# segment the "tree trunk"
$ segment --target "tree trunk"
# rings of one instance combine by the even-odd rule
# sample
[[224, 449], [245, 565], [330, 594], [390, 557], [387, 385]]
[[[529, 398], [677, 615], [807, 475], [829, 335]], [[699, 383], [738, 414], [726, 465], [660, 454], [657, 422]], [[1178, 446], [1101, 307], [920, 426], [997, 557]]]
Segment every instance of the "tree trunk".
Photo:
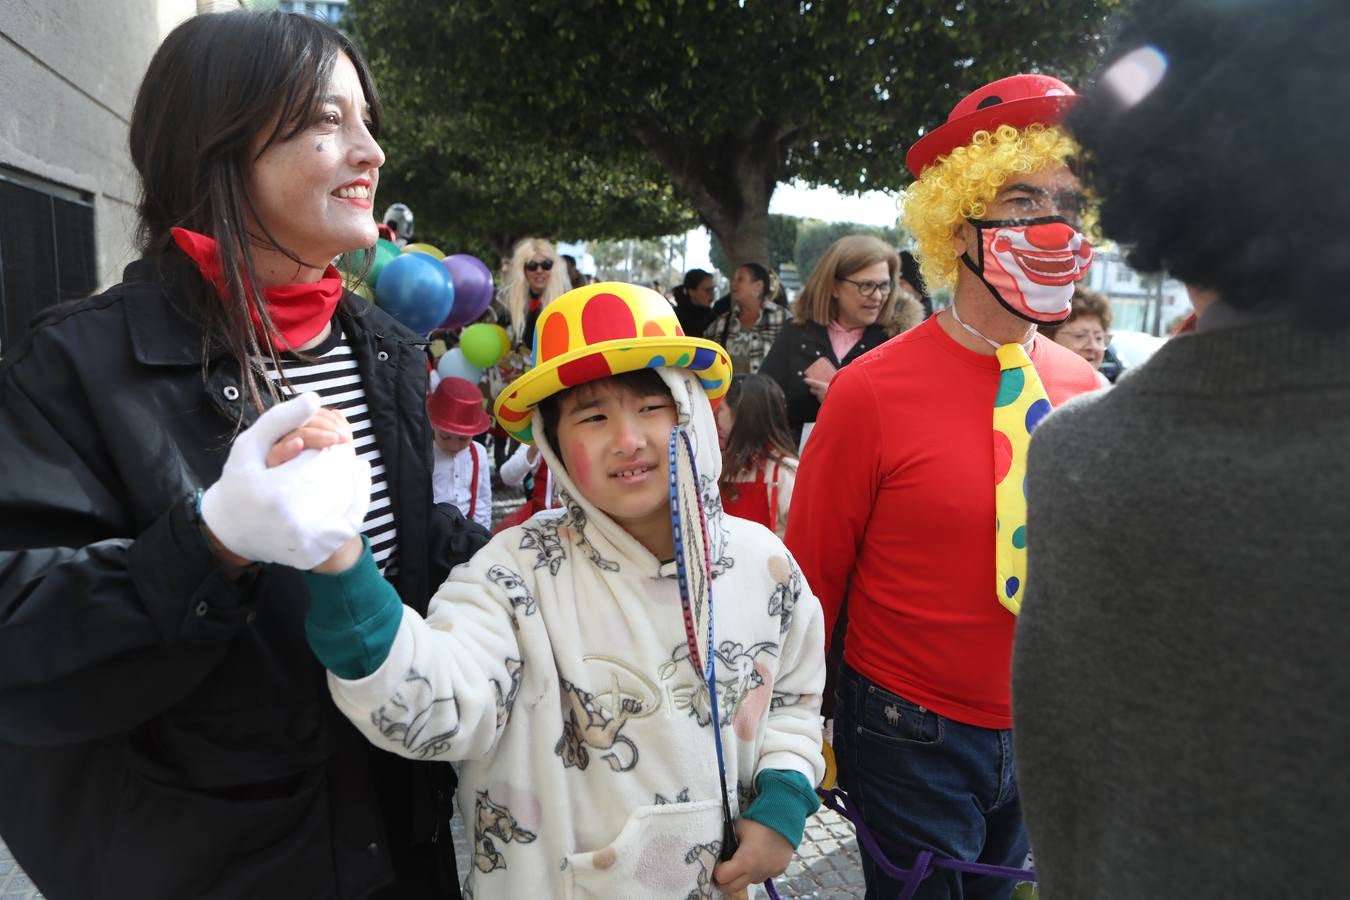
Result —
[[761, 207], [755, 209], [745, 208], [741, 216], [733, 220], [719, 217], [717, 211], [710, 212], [702, 209], [697, 210], [710, 229], [722, 243], [728, 263], [733, 270], [725, 273], [729, 278], [733, 273], [735, 267], [747, 262], [756, 262], [767, 267], [769, 262], [768, 243], [768, 198], [764, 199]]
[[731, 267], [753, 261], [767, 266], [769, 259], [768, 208], [789, 143], [790, 131], [774, 123], [750, 122], [738, 133], [722, 136], [715, 144], [692, 146], [681, 144], [679, 135], [645, 133], [642, 137], [657, 159], [687, 197], [703, 222], [721, 241]]

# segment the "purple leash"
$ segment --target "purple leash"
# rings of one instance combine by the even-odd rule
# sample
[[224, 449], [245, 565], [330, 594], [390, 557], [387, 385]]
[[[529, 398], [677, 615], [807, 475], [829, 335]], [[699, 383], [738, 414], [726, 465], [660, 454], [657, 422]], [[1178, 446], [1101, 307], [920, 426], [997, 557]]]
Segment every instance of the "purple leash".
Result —
[[[999, 866], [935, 857], [932, 851], [922, 850], [916, 855], [913, 866], [908, 870], [898, 867], [885, 856], [872, 833], [865, 825], [860, 814], [850, 805], [846, 794], [837, 788], [826, 791], [817, 791], [824, 805], [844, 816], [854, 825], [859, 842], [877, 866], [892, 878], [905, 883], [898, 900], [911, 900], [922, 881], [937, 867], [977, 875], [999, 877], [1017, 881], [1035, 882], [1035, 869], [1027, 869]], [[764, 885], [770, 900], [782, 900], [770, 879]]]

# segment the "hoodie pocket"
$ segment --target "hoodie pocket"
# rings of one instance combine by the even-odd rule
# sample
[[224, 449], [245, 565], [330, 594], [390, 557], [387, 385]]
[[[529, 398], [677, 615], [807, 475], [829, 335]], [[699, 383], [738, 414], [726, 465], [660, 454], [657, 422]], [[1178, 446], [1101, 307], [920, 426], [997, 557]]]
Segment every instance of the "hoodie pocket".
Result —
[[616, 838], [608, 845], [597, 850], [567, 855], [563, 878], [566, 900], [611, 900], [618, 897], [640, 897], [652, 900], [685, 900], [690, 897], [710, 900], [722, 896], [713, 888], [712, 871], [719, 857], [722, 826], [721, 804], [712, 799], [698, 802], [644, 806], [633, 810]]

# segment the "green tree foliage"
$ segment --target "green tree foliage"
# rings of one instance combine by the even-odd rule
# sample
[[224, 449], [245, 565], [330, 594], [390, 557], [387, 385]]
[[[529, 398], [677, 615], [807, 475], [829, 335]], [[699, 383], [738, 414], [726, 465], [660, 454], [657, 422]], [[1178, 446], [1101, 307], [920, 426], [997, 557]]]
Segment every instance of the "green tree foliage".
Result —
[[828, 247], [838, 239], [850, 234], [870, 234], [880, 238], [898, 249], [903, 249], [908, 243], [905, 233], [897, 227], [881, 227], [842, 222], [825, 222], [814, 220], [805, 220], [800, 226], [793, 251], [793, 259], [803, 280], [808, 278]]
[[778, 182], [796, 178], [849, 191], [899, 188], [907, 181], [902, 153], [925, 129], [943, 121], [958, 97], [988, 80], [1021, 71], [1046, 71], [1075, 81], [1096, 53], [1105, 16], [1119, 0], [546, 0], [352, 0], [351, 30], [371, 55], [390, 108], [391, 181], [438, 227], [470, 223], [491, 233], [541, 231], [584, 237], [669, 232], [673, 213], [683, 202], [721, 239], [731, 259], [769, 261], [769, 198]]

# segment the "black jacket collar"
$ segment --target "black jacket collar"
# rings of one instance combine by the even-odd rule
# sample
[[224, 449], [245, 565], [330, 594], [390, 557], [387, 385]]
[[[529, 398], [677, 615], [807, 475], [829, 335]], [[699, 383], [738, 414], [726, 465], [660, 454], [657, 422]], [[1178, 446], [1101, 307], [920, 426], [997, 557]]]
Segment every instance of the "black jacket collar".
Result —
[[[193, 297], [204, 297], [205, 283], [190, 261], [177, 251], [163, 255], [138, 259], [126, 267], [121, 286], [132, 348], [138, 362], [148, 366], [200, 366], [202, 361], [202, 332]], [[337, 309], [343, 326], [354, 339], [382, 339], [397, 332], [391, 320], [348, 292]], [[208, 360], [215, 361], [229, 356], [228, 348], [215, 341], [209, 349]], [[412, 335], [402, 334], [396, 336], [416, 340]]]

